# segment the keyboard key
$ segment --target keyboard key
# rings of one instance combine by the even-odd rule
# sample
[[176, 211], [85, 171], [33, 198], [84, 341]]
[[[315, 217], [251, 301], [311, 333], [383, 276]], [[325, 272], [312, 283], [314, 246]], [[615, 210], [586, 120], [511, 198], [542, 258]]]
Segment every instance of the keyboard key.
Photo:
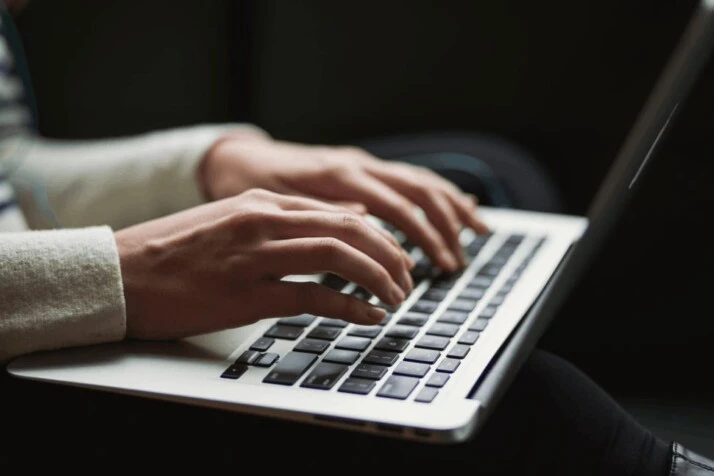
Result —
[[320, 340], [314, 339], [310, 339], [306, 338], [301, 341], [294, 347], [293, 351], [305, 352], [318, 354], [322, 354], [330, 345], [329, 341]]
[[246, 350], [236, 359], [235, 364], [247, 364], [249, 365], [254, 363], [260, 356], [260, 352], [251, 350]]
[[320, 362], [306, 378], [301, 385], [301, 387], [326, 390], [331, 389], [334, 385], [344, 374], [347, 370], [349, 366], [335, 363]]
[[485, 276], [475, 276], [469, 283], [468, 288], [479, 288], [484, 289], [489, 288], [493, 280], [492, 278]]
[[382, 326], [384, 326], [390, 322], [393, 315], [393, 313], [391, 312], [387, 312], [387, 313], [380, 323], [377, 325]]
[[445, 310], [440, 316], [437, 320], [439, 322], [455, 324], [459, 325], [464, 323], [468, 319], [469, 313], [461, 311]]
[[437, 372], [432, 374], [428, 380], [425, 385], [431, 387], [435, 387], [440, 388], [444, 386], [448, 381], [450, 379], [450, 375], [446, 373], [441, 373]]
[[448, 307], [449, 310], [454, 310], [459, 311], [468, 312], [472, 311], [475, 307], [477, 305], [478, 301], [466, 299], [457, 298], [450, 303]]
[[419, 392], [415, 398], [415, 402], [426, 403], [431, 403], [438, 394], [438, 389], [431, 387], [425, 387]]
[[364, 395], [368, 394], [377, 384], [372, 380], [363, 379], [357, 378], [348, 378], [340, 387], [338, 391], [343, 392]]
[[420, 300], [414, 303], [410, 309], [411, 312], [416, 312], [426, 314], [430, 314], [434, 312], [437, 308], [439, 304], [432, 301]]
[[264, 337], [270, 337], [279, 339], [294, 340], [300, 337], [303, 332], [304, 332], [304, 328], [300, 327], [276, 324], [269, 329], [264, 335]]
[[416, 347], [423, 348], [438, 350], [440, 351], [445, 349], [449, 344], [450, 340], [448, 338], [437, 336], [425, 335], [416, 343]]
[[431, 285], [431, 289], [439, 289], [450, 290], [453, 288], [460, 277], [460, 274], [455, 276], [444, 276], [435, 278]]
[[460, 329], [458, 325], [440, 322], [437, 322], [428, 329], [427, 334], [432, 335], [447, 337], [454, 337]]
[[254, 363], [255, 366], [264, 367], [269, 367], [273, 365], [279, 358], [279, 354], [275, 353], [263, 353]]
[[402, 316], [398, 322], [398, 324], [402, 325], [406, 325], [420, 327], [424, 325], [427, 321], [430, 315], [418, 313], [408, 312]]
[[371, 340], [367, 338], [351, 336], [346, 336], [336, 343], [335, 347], [338, 349], [344, 349], [358, 351], [362, 351], [366, 349], [371, 344]]
[[438, 372], [452, 373], [461, 365], [461, 361], [456, 359], [444, 358], [439, 365], [436, 370]]
[[393, 374], [398, 375], [403, 375], [420, 378], [426, 375], [430, 369], [429, 365], [421, 363], [411, 362], [402, 362], [394, 369]]
[[459, 344], [467, 345], [471, 345], [475, 343], [478, 339], [480, 335], [480, 333], [476, 331], [468, 331], [464, 332], [461, 336], [458, 341]]
[[258, 338], [251, 346], [250, 350], [262, 352], [266, 351], [272, 346], [275, 341], [273, 338], [265, 337]]
[[377, 365], [361, 363], [355, 369], [351, 374], [350, 377], [367, 379], [374, 380], [380, 380], [388, 371], [387, 367]]
[[439, 351], [427, 349], [413, 348], [404, 358], [405, 361], [411, 361], [424, 363], [431, 364], [435, 363], [441, 355]]
[[301, 327], [306, 327], [310, 325], [316, 318], [316, 316], [309, 314], [301, 314], [301, 315], [289, 317], [282, 318], [278, 320], [278, 324], [289, 325]]
[[307, 336], [308, 338], [325, 340], [332, 341], [338, 337], [342, 333], [342, 329], [336, 327], [316, 326]]
[[419, 379], [411, 377], [397, 376], [390, 376], [380, 389], [377, 395], [381, 397], [399, 399], [403, 400], [407, 398], [418, 384]]
[[503, 266], [499, 265], [488, 264], [488, 263], [479, 270], [478, 275], [481, 276], [492, 277], [496, 277], [500, 272]]
[[360, 355], [361, 354], [355, 351], [347, 350], [334, 349], [329, 352], [323, 357], [323, 361], [327, 362], [340, 363], [344, 364], [351, 365], [356, 362]]
[[421, 299], [425, 299], [430, 301], [439, 302], [444, 300], [448, 294], [450, 290], [444, 289], [433, 288], [427, 290], [421, 297]]
[[364, 363], [368, 363], [386, 366], [391, 366], [397, 361], [399, 357], [398, 353], [380, 350], [373, 350], [365, 356], [362, 361]]
[[462, 290], [459, 294], [459, 298], [471, 299], [476, 301], [481, 299], [484, 295], [486, 291], [482, 288], [474, 287], [467, 287]]
[[280, 360], [278, 364], [263, 380], [264, 382], [285, 385], [293, 385], [309, 368], [317, 359], [317, 355], [299, 352], [289, 352], [285, 357]]
[[386, 336], [389, 337], [393, 337], [405, 339], [411, 339], [415, 337], [419, 332], [419, 328], [411, 326], [395, 325], [387, 331]]
[[249, 367], [245, 364], [233, 364], [221, 374], [221, 378], [232, 379], [234, 380], [237, 379], [247, 371]]
[[448, 358], [462, 359], [470, 352], [470, 347], [466, 345], [460, 345], [458, 344], [453, 346], [450, 350], [447, 355]]
[[332, 289], [337, 291], [341, 291], [348, 283], [348, 281], [341, 277], [335, 274], [331, 273], [326, 273], [321, 283], [322, 284]]
[[488, 324], [489, 320], [482, 318], [477, 318], [471, 325], [469, 328], [470, 331], [475, 331], [480, 332], [484, 330]]
[[389, 351], [400, 352], [407, 348], [409, 344], [408, 340], [390, 337], [385, 337], [378, 341], [374, 348], [376, 349]]
[[320, 321], [320, 325], [324, 326], [333, 327], [337, 327], [342, 328], [346, 327], [349, 323], [343, 320], [328, 318], [324, 318]]
[[348, 330], [348, 335], [362, 337], [370, 338], [374, 338], [382, 332], [383, 328], [379, 326], [353, 326]]
[[480, 318], [487, 319], [491, 319], [496, 313], [498, 309], [496, 306], [493, 306], [489, 304], [489, 305], [480, 312], [479, 317]]

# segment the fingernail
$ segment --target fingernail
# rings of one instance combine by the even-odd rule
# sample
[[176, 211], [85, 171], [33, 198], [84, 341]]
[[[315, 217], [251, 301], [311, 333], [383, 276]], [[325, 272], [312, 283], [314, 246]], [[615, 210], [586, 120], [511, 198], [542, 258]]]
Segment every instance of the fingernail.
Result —
[[446, 269], [449, 271], [453, 271], [457, 269], [458, 268], [458, 264], [456, 260], [452, 254], [447, 251], [442, 251], [440, 255], [440, 257], [446, 264]]
[[404, 270], [403, 274], [402, 279], [405, 285], [405, 289], [406, 293], [410, 293], [413, 289], [413, 281], [410, 274]]
[[416, 264], [413, 258], [405, 251], [403, 251], [403, 254], [408, 265], [410, 270], [411, 269], [414, 268], [415, 264]]
[[383, 309], [378, 307], [373, 307], [373, 306], [369, 308], [368, 309], [367, 314], [368, 318], [375, 321], [380, 322], [386, 317], [386, 310]]
[[405, 298], [405, 293], [397, 285], [393, 285], [391, 293], [392, 300], [396, 303], [401, 303]]

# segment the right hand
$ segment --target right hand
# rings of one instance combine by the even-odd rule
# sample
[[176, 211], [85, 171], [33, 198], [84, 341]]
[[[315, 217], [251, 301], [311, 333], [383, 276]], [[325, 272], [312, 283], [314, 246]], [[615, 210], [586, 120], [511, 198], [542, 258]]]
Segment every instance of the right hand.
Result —
[[390, 234], [367, 221], [359, 212], [313, 199], [283, 195], [258, 189], [245, 192], [235, 197], [217, 201], [115, 232], [123, 280], [127, 319], [127, 337], [145, 339], [173, 339], [247, 325], [265, 318], [309, 313], [368, 325], [380, 323], [385, 314], [384, 310], [359, 299], [315, 283], [299, 283], [279, 280], [285, 276], [331, 272], [368, 289], [387, 305], [398, 305], [413, 286], [409, 270], [414, 264]]

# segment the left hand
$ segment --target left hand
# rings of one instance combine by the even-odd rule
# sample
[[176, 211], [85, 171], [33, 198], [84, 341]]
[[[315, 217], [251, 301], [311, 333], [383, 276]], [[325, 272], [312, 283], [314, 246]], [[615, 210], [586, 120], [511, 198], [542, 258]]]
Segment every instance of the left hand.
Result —
[[[305, 196], [346, 205], [381, 218], [403, 231], [437, 266], [452, 272], [465, 263], [459, 238], [462, 226], [470, 227], [477, 233], [487, 232], [488, 228], [476, 215], [477, 202], [475, 198], [465, 194], [454, 185], [429, 169], [400, 162], [384, 161], [359, 148], [303, 145], [260, 137], [249, 140], [228, 137], [217, 142], [205, 156], [200, 169], [200, 179], [207, 197], [214, 200], [230, 197], [252, 188], [261, 188], [284, 194]], [[425, 212], [426, 220], [419, 218], [415, 212], [417, 206]]]

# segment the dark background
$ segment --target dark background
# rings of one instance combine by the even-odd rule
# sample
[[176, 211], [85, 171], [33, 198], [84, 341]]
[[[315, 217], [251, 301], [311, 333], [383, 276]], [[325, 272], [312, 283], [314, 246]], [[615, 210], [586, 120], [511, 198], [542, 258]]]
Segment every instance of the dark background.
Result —
[[[220, 1], [153, 0], [149, 2], [63, 0], [34, 0], [17, 19], [25, 43], [39, 106], [39, 128], [44, 135], [61, 138], [91, 138], [115, 136], [202, 122], [249, 121], [263, 127], [277, 138], [314, 143], [347, 143], [389, 134], [452, 130], [493, 134], [514, 141], [532, 152], [553, 176], [570, 213], [583, 214], [692, 11], [694, 1], [559, 0], [546, 3], [519, 1], [359, 1], [302, 0]], [[710, 300], [712, 254], [707, 223], [711, 215], [714, 142], [710, 129], [714, 121], [714, 60], [710, 62], [656, 159], [652, 162], [613, 237], [550, 330], [542, 345], [572, 359], [608, 388], [624, 392], [633, 387], [668, 387], [661, 375], [711, 363], [708, 346], [714, 336]], [[696, 379], [689, 387], [703, 390], [707, 379]]]

